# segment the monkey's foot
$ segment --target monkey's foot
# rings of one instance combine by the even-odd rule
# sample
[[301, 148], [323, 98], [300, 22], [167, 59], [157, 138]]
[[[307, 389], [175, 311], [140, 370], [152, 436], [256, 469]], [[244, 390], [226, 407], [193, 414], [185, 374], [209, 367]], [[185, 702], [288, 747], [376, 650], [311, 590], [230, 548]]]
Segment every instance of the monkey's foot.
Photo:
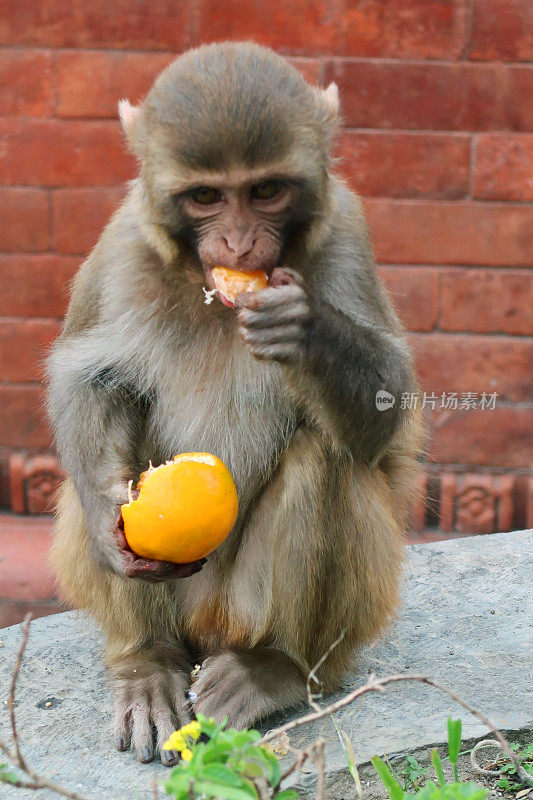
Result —
[[239, 728], [248, 727], [258, 720], [274, 712], [291, 706], [306, 698], [304, 675], [292, 659], [280, 651], [267, 648], [258, 648], [250, 651], [226, 652], [206, 659], [191, 690], [198, 696], [193, 705], [193, 711], [220, 722], [226, 717], [229, 726]]
[[174, 766], [179, 761], [179, 753], [162, 749], [164, 744], [174, 730], [187, 723], [190, 719], [185, 692], [188, 687], [188, 679], [184, 674], [171, 671], [162, 667], [158, 670], [153, 664], [148, 665], [144, 664], [136, 668], [129, 668], [130, 677], [115, 677], [113, 684], [113, 692], [115, 701], [114, 718], [114, 733], [115, 745], [118, 750], [128, 750], [132, 741], [139, 761], [146, 763], [152, 761], [154, 755], [153, 728], [156, 732], [156, 748], [160, 753], [162, 763], [167, 766]]

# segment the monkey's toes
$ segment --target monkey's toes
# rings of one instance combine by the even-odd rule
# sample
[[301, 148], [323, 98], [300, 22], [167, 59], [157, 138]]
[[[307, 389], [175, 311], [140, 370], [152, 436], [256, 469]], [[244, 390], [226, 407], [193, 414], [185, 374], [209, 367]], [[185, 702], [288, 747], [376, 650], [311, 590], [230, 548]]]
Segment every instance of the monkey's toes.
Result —
[[172, 750], [164, 750], [163, 746], [173, 732], [189, 720], [184, 693], [184, 679], [181, 674], [167, 673], [163, 682], [160, 675], [153, 675], [144, 680], [121, 681], [114, 689], [115, 703], [114, 731], [116, 749], [123, 751], [129, 749], [131, 742], [141, 763], [148, 763], [154, 759], [154, 732], [156, 736], [156, 750], [160, 753], [162, 765], [173, 766], [179, 761], [179, 752]]

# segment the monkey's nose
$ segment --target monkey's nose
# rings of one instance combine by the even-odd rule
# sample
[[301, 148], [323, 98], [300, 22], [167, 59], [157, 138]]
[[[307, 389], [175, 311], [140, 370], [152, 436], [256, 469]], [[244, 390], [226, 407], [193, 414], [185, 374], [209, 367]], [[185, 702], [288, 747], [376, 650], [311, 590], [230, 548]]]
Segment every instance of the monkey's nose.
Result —
[[228, 235], [229, 236], [223, 236], [227, 247], [235, 257], [242, 258], [251, 252], [257, 240], [251, 235], [245, 237]]

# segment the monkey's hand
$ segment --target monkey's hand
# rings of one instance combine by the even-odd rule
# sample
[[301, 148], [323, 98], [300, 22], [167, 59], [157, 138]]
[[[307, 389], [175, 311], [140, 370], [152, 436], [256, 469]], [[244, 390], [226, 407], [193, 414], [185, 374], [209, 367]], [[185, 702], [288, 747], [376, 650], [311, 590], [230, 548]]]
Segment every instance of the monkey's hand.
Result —
[[312, 318], [312, 309], [311, 302], [300, 275], [293, 270], [279, 267], [273, 270], [269, 283], [269, 287], [257, 292], [240, 294], [237, 298], [238, 313], [240, 326], [239, 332], [255, 358], [262, 360], [272, 360], [287, 363], [295, 363], [301, 360], [304, 351], [307, 334]]
[[177, 564], [170, 562], [142, 558], [132, 552], [127, 543], [124, 533], [124, 526], [121, 513], [116, 526], [115, 533], [119, 548], [122, 563], [123, 577], [138, 578], [150, 582], [159, 582], [189, 577], [198, 572], [206, 562], [205, 558], [198, 561], [186, 564]]

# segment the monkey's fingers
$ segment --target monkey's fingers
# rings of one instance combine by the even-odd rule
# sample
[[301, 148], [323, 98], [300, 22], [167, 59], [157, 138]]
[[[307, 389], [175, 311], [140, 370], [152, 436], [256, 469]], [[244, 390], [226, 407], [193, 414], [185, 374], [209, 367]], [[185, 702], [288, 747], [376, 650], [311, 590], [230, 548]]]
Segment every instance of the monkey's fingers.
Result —
[[274, 308], [297, 301], [305, 297], [305, 292], [300, 285], [292, 284], [290, 285], [284, 285], [279, 288], [275, 288], [269, 287], [256, 292], [242, 293], [237, 296], [235, 303], [236, 307], [251, 309], [262, 309]]
[[269, 280], [268, 285], [276, 288], [281, 286], [296, 285], [303, 286], [304, 281], [301, 275], [294, 270], [284, 267], [277, 267], [273, 270]]
[[244, 326], [239, 328], [240, 333], [245, 342], [253, 347], [264, 347], [269, 345], [283, 343], [302, 344], [305, 338], [305, 329], [300, 325], [283, 325], [279, 326], [257, 329], [251, 329]]
[[254, 310], [247, 308], [241, 308], [238, 312], [238, 317], [240, 322], [250, 328], [267, 328], [276, 325], [290, 325], [295, 323], [304, 324], [310, 319], [310, 310], [307, 301], [302, 298], [289, 303], [280, 305], [273, 308]]
[[153, 760], [153, 747], [152, 730], [150, 722], [150, 709], [147, 694], [140, 690], [135, 696], [132, 705], [133, 743], [139, 761], [143, 763], [147, 763]]
[[131, 740], [131, 715], [127, 693], [123, 690], [115, 690], [115, 696], [114, 717], [113, 730], [115, 746], [119, 751], [124, 751], [129, 749]]

